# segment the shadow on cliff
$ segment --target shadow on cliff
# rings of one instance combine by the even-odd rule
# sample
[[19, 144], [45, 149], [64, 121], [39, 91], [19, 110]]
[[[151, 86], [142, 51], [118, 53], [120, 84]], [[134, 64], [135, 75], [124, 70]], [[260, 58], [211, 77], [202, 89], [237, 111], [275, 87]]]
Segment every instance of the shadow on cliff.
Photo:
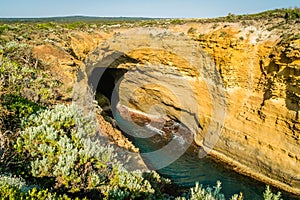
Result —
[[[285, 99], [285, 104], [286, 108], [292, 111], [295, 111], [296, 115], [295, 121], [299, 119], [300, 101], [300, 90], [298, 78], [300, 75], [300, 69], [299, 69], [290, 65], [289, 64], [293, 61], [285, 55], [285, 54], [281, 54], [280, 59], [276, 61], [272, 60], [268, 66], [264, 68], [261, 62], [261, 69], [263, 73], [267, 79], [267, 87], [264, 94], [264, 101], [269, 99], [276, 98], [280, 97]], [[281, 65], [277, 63], [286, 63]], [[272, 59], [272, 55], [269, 57]], [[263, 102], [262, 106], [265, 104]]]

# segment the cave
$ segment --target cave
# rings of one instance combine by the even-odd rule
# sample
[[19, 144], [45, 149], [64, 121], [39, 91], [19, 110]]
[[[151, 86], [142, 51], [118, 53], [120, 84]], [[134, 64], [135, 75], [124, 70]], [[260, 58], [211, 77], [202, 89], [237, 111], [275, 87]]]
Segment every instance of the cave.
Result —
[[[111, 106], [112, 100], [112, 94], [116, 85], [118, 82], [128, 70], [124, 69], [108, 68], [107, 68], [103, 73], [100, 79], [96, 89], [96, 99], [98, 102], [99, 106], [101, 106], [103, 110], [102, 116], [103, 115], [112, 117], [112, 110]], [[119, 100], [115, 98], [116, 102]]]
[[96, 91], [97, 93], [101, 93], [102, 94], [109, 99], [111, 99], [112, 93], [115, 86], [116, 81], [117, 81], [114, 75], [115, 75], [118, 69], [106, 69], [102, 76], [101, 77], [98, 84]]
[[[89, 85], [96, 89], [96, 99], [99, 105], [103, 109], [102, 116], [108, 116], [112, 117], [112, 110], [111, 106], [112, 100], [112, 95], [115, 87], [118, 82], [124, 75], [124, 74], [128, 72], [128, 69], [119, 67], [123, 64], [138, 63], [139, 61], [121, 52], [116, 51], [110, 55], [104, 58], [97, 64], [89, 78]], [[105, 67], [105, 63], [110, 63], [108, 67]], [[114, 99], [114, 103], [118, 103], [118, 99]], [[101, 76], [99, 82], [96, 81], [100, 75]], [[97, 82], [97, 85], [92, 84]]]

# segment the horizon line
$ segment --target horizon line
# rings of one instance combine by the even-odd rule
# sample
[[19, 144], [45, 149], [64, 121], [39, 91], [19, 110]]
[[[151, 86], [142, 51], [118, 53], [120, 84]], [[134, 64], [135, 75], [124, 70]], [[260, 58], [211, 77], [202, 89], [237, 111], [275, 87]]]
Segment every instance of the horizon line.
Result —
[[283, 8], [279, 8], [264, 10], [258, 12], [248, 13], [232, 13], [230, 12], [226, 14], [228, 15], [209, 16], [205, 17], [201, 17], [177, 16], [170, 16], [172, 17], [166, 16], [118, 16], [101, 16], [91, 15], [77, 14], [63, 15], [43, 16], [0, 16], [0, 19], [42, 19], [61, 18], [70, 18], [74, 17], [93, 18], [118, 18], [133, 19], [137, 18], [148, 19], [208, 19], [225, 17], [231, 14], [238, 16], [241, 15], [250, 15], [262, 13], [269, 11], [283, 10], [288, 9], [295, 9], [299, 7], [289, 8], [281, 7]]

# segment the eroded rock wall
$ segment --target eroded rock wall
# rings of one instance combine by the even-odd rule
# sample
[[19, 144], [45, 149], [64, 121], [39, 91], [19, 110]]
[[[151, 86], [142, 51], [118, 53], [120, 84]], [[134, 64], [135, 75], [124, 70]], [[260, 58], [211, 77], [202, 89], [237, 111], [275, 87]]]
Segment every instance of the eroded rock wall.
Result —
[[[273, 35], [275, 32], [266, 31], [265, 27], [248, 29], [249, 33], [245, 35], [245, 29], [228, 26], [204, 35], [198, 40], [200, 44], [214, 59], [224, 82], [227, 92], [226, 96], [227, 108], [225, 125], [222, 133], [220, 139], [214, 149], [214, 153], [225, 159], [230, 158], [233, 162], [238, 161], [241, 165], [234, 163], [239, 167], [247, 173], [252, 170], [254, 176], [261, 178], [268, 182], [272, 182], [286, 189], [299, 193], [300, 185], [300, 144], [299, 119], [298, 115], [299, 111], [299, 53], [300, 41], [298, 37], [297, 32], [288, 36], [284, 33]], [[257, 32], [257, 30], [262, 36], [253, 40], [251, 33]]]
[[[91, 34], [76, 32], [69, 34], [68, 47], [61, 50], [58, 45], [49, 44], [45, 46], [39, 46], [34, 49], [36, 57], [46, 62], [59, 63], [55, 66], [65, 66], [80, 65], [87, 71], [87, 75], [93, 73], [96, 65], [100, 62], [104, 63], [103, 68], [107, 67], [129, 71], [123, 77], [120, 87], [122, 92], [120, 101], [127, 106], [145, 112], [159, 112], [173, 119], [183, 121], [188, 118], [194, 117], [197, 122], [190, 124], [195, 130], [195, 143], [206, 146], [205, 137], [210, 125], [216, 129], [218, 126], [222, 130], [218, 141], [210, 153], [216, 157], [233, 165], [236, 170], [285, 189], [294, 193], [300, 194], [300, 141], [299, 98], [300, 54], [299, 23], [279, 28], [274, 25], [285, 23], [277, 21], [247, 21], [239, 23], [200, 23], [192, 22], [181, 25], [168, 25], [168, 31], [185, 34], [201, 48], [199, 55], [199, 65], [190, 64], [195, 63], [183, 56], [191, 53], [174, 40], [174, 51], [161, 40], [160, 46], [152, 45], [143, 45], [149, 43], [149, 39], [137, 38], [129, 38], [127, 42], [106, 44], [101, 42], [114, 34], [107, 35], [103, 33]], [[214, 113], [215, 103], [225, 109], [224, 122], [220, 122], [219, 112]], [[212, 64], [211, 68], [206, 68], [207, 75], [211, 73], [216, 75], [209, 77], [204, 77], [202, 69]], [[115, 38], [128, 30], [115, 29]], [[73, 74], [69, 81], [74, 82]], [[80, 64], [86, 58], [85, 65]], [[208, 82], [216, 86], [211, 88]], [[185, 111], [184, 118], [181, 110]], [[211, 72], [207, 69], [216, 69]]]

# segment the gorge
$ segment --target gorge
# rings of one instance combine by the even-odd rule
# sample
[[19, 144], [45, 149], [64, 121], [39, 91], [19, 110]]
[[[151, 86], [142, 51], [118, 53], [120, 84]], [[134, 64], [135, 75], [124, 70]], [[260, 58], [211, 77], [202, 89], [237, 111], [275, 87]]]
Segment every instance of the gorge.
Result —
[[72, 54], [62, 51], [59, 44], [47, 44], [47, 52], [45, 46], [36, 46], [33, 51], [37, 58], [44, 61], [55, 60], [61, 70], [72, 80], [76, 79], [77, 74], [73, 72], [68, 75], [67, 70], [75, 63], [81, 66], [79, 73], [78, 84], [84, 87], [90, 85], [102, 95], [103, 105], [110, 106], [107, 99], [115, 106], [119, 103], [131, 109], [133, 113], [146, 113], [152, 116], [159, 117], [166, 121], [174, 120], [183, 124], [190, 129], [193, 134], [193, 142], [203, 149], [201, 157], [210, 156], [225, 163], [238, 172], [300, 196], [299, 99], [300, 53], [299, 22], [288, 22], [283, 18], [277, 18], [273, 20], [264, 19], [259, 21], [252, 20], [235, 22], [206, 22], [188, 21], [182, 24], [167, 24], [167, 28], [159, 25], [141, 28], [126, 28], [118, 27], [114, 28], [108, 33], [101, 30], [89, 34], [81, 32], [72, 32], [68, 37]]

